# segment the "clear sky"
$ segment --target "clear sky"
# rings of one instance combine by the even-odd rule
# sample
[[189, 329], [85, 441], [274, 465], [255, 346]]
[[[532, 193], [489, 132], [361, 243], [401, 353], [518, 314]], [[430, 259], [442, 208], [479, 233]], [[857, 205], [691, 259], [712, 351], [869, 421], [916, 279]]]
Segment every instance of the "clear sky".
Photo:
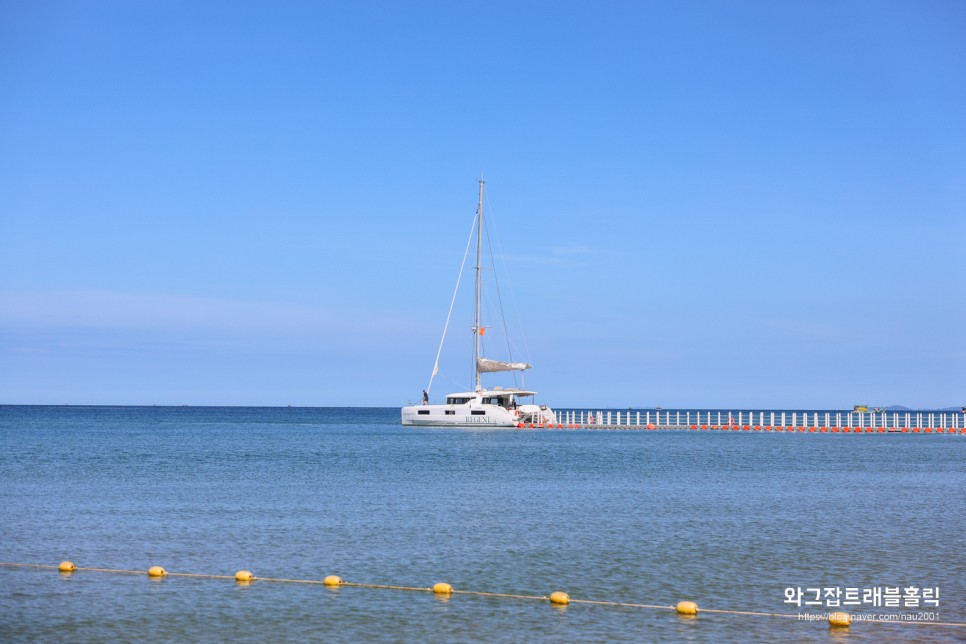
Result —
[[[842, 408], [858, 404], [940, 407], [966, 404], [966, 3], [958, 0], [750, 2], [685, 1], [335, 2], [90, 1], [0, 0], [0, 403], [396, 406], [416, 399], [429, 377], [475, 207], [478, 177], [484, 173], [503, 266], [526, 338], [527, 383], [551, 406], [638, 407]], [[466, 366], [470, 334], [460, 322], [445, 345]], [[433, 396], [469, 386], [465, 368], [437, 378]]]

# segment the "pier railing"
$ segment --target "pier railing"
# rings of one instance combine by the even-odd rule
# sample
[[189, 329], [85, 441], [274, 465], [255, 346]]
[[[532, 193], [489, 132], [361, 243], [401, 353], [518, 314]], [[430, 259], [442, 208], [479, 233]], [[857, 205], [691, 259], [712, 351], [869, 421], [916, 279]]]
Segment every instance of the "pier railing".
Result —
[[604, 410], [563, 410], [557, 412], [558, 426], [596, 428], [721, 430], [742, 431], [865, 432], [966, 433], [966, 414], [959, 412], [886, 411], [870, 412], [746, 411], [630, 410], [626, 411]]

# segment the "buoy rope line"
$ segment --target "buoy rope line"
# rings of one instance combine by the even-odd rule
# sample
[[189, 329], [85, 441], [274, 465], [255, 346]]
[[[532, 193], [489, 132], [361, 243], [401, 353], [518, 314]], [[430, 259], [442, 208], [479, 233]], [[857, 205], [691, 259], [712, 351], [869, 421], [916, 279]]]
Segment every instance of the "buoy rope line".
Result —
[[[455, 589], [448, 583], [438, 583], [432, 587], [423, 587], [367, 583], [346, 581], [335, 575], [328, 576], [322, 580], [256, 577], [249, 571], [239, 571], [234, 575], [170, 572], [159, 566], [153, 566], [147, 570], [134, 570], [75, 566], [72, 562], [66, 561], [58, 565], [0, 562], [0, 566], [52, 570], [67, 574], [78, 572], [93, 572], [138, 575], [147, 575], [154, 578], [177, 577], [207, 579], [232, 580], [244, 584], [256, 581], [272, 583], [286, 583], [310, 585], [323, 585], [330, 588], [348, 587], [431, 593], [441, 596], [462, 595], [507, 599], [546, 601], [556, 605], [580, 604], [624, 608], [637, 608], [675, 611], [682, 616], [695, 617], [699, 612], [704, 613], [801, 619], [800, 614], [722, 609], [700, 608], [692, 601], [683, 601], [675, 605], [667, 605], [570, 598], [567, 593], [556, 591], [548, 596], [504, 593]], [[861, 623], [871, 623], [952, 627], [966, 627], [966, 622], [909, 621], [880, 618], [861, 619]], [[832, 627], [848, 627], [852, 620], [848, 613], [837, 612], [829, 614], [828, 621]]]

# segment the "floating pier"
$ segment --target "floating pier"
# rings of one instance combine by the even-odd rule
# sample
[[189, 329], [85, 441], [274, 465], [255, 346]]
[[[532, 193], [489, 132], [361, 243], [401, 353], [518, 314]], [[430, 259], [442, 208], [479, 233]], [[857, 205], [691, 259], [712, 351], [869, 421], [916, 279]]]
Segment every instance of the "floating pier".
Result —
[[958, 412], [913, 412], [909, 411], [847, 412], [726, 411], [650, 410], [613, 411], [560, 410], [557, 424], [533, 425], [527, 426], [560, 429], [647, 430], [738, 431], [841, 433], [929, 433], [966, 435], [966, 414]]

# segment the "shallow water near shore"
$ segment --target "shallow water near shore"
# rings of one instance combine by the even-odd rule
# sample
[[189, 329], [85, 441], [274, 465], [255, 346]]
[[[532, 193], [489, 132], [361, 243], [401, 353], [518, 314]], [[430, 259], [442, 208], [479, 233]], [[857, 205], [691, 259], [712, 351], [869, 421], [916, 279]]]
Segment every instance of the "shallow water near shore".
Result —
[[[879, 435], [402, 428], [398, 409], [274, 408], [46, 407], [0, 406], [0, 561], [135, 570], [161, 564], [169, 571], [231, 576], [243, 568], [260, 577], [319, 580], [334, 573], [351, 582], [426, 587], [443, 580], [459, 589], [542, 597], [560, 589], [576, 599], [669, 606], [690, 599], [703, 608], [778, 613], [937, 613], [940, 622], [966, 622], [966, 563], [961, 542], [966, 530], [966, 440], [959, 435]], [[581, 604], [558, 608], [540, 600], [457, 595], [442, 600], [426, 592], [265, 582], [239, 585], [229, 580], [137, 575], [0, 566], [0, 639], [40, 641], [178, 641], [349, 639], [392, 642], [444, 638], [459, 641], [661, 640], [682, 641], [962, 641], [966, 628], [917, 624], [854, 623], [847, 635], [830, 632], [825, 621], [710, 613], [683, 619], [670, 610]], [[885, 590], [891, 587], [925, 589], [939, 589], [937, 606], [797, 606], [787, 602], [786, 588]]]

